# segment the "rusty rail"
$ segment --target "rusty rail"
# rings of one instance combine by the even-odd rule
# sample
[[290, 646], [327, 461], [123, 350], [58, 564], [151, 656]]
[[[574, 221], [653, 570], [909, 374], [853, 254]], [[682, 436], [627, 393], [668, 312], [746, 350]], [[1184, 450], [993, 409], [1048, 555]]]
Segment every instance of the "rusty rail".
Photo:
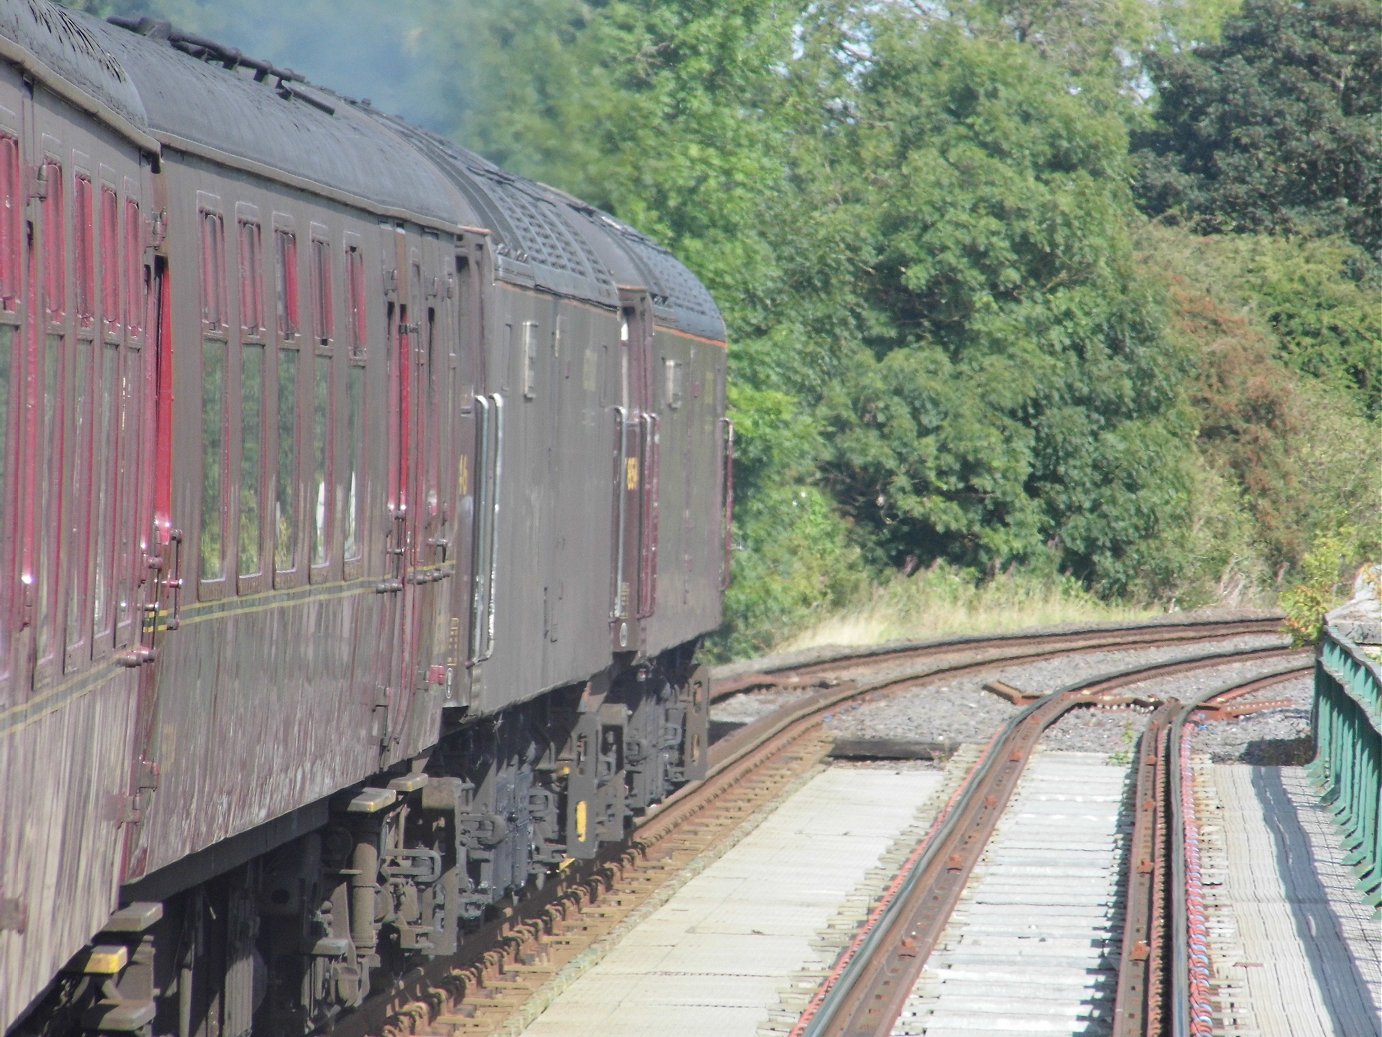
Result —
[[809, 678], [830, 674], [845, 668], [861, 666], [873, 667], [888, 662], [906, 662], [957, 653], [1012, 648], [1021, 650], [1012, 656], [1014, 662], [1028, 657], [1035, 648], [1046, 654], [1064, 645], [1079, 653], [1104, 649], [1139, 648], [1248, 635], [1280, 633], [1283, 616], [1270, 613], [1262, 618], [1219, 620], [1208, 622], [1160, 622], [1111, 626], [1095, 630], [1038, 630], [996, 635], [970, 636], [921, 642], [905, 642], [845, 650], [836, 649], [814, 654], [802, 653], [756, 661], [754, 670], [730, 664], [716, 669], [712, 691], [713, 701], [750, 691], [807, 688], [814, 685]]
[[1181, 703], [1173, 699], [1154, 711], [1139, 741], [1136, 775], [1134, 826], [1130, 844], [1125, 902], [1125, 923], [1114, 1014], [1113, 1037], [1153, 1037], [1162, 1033], [1162, 1011], [1168, 998], [1164, 907], [1168, 890], [1166, 871], [1171, 859], [1170, 774], [1173, 724]]
[[[1294, 649], [1273, 648], [1247, 652], [1212, 653], [1167, 663], [1153, 664], [1085, 681], [1042, 697], [1014, 717], [990, 743], [965, 784], [912, 857], [799, 1020], [790, 1037], [828, 1037], [888, 1033], [945, 926], [1042, 733], [1066, 712], [1080, 705], [1106, 705], [1127, 700], [1113, 693], [1132, 684], [1245, 658], [1265, 659], [1300, 654]], [[1133, 955], [1152, 962], [1134, 986], [1142, 1005], [1136, 1026], [1149, 1015], [1159, 1019], [1164, 1001], [1164, 949], [1165, 916], [1159, 891], [1165, 889], [1167, 833], [1175, 822], [1164, 804], [1177, 786], [1168, 760], [1172, 724], [1217, 693], [1209, 693], [1187, 708], [1176, 704], [1162, 707], [1152, 742], [1153, 771], [1147, 791], [1155, 806], [1148, 811], [1152, 825], [1146, 851], [1153, 868], [1142, 895], [1143, 936], [1134, 938]], [[1161, 1030], [1134, 1028], [1123, 1033], [1157, 1033]]]
[[[869, 682], [841, 682], [812, 691], [734, 732], [711, 748], [708, 778], [686, 786], [647, 814], [630, 844], [590, 862], [578, 862], [529, 905], [487, 927], [490, 950], [466, 964], [438, 959], [401, 978], [391, 993], [336, 1023], [338, 1034], [385, 1034], [391, 1037], [426, 1033], [438, 1019], [459, 1022], [478, 992], [482, 1005], [497, 976], [509, 981], [524, 969], [547, 972], [551, 967], [530, 965], [529, 959], [555, 936], [567, 930], [586, 906], [607, 902], [615, 883], [666, 852], [661, 844], [671, 832], [764, 767], [775, 751], [809, 755], [820, 716], [844, 701], [889, 693], [929, 680], [1076, 651], [1095, 651], [1134, 643], [1123, 630], [1094, 634], [1064, 633], [1051, 638], [963, 639], [963, 658]], [[1212, 640], [1234, 635], [1276, 632], [1276, 619], [1170, 628], [1170, 636], [1152, 639], [1153, 643]], [[1104, 678], [1106, 691], [1190, 664], [1156, 664]], [[1278, 654], [1279, 648], [1214, 653], [1197, 658], [1213, 661]], [[856, 666], [900, 661], [897, 653], [871, 653], [850, 657]], [[1101, 705], [1125, 701], [1106, 696]], [[998, 652], [981, 651], [998, 641]], [[946, 648], [953, 653], [957, 643], [947, 641]], [[820, 739], [819, 754], [824, 755], [825, 741]]]
[[1089, 695], [1071, 691], [1048, 695], [1019, 714], [991, 741], [976, 769], [940, 824], [909, 861], [903, 877], [892, 888], [854, 944], [846, 951], [835, 971], [792, 1031], [792, 1037], [823, 1037], [827, 1035], [889, 1033], [926, 960], [940, 936], [1043, 731], [1068, 710], [1094, 701]]
[[1310, 673], [1309, 665], [1296, 664], [1198, 696], [1186, 703], [1171, 699], [1155, 711], [1139, 741], [1134, 822], [1129, 853], [1124, 933], [1113, 1023], [1113, 1037], [1186, 1037], [1211, 1033], [1208, 1003], [1208, 955], [1192, 782], [1187, 777], [1189, 765], [1189, 722], [1241, 714], [1254, 708], [1268, 708], [1285, 700], [1230, 706], [1224, 705], [1278, 683]]

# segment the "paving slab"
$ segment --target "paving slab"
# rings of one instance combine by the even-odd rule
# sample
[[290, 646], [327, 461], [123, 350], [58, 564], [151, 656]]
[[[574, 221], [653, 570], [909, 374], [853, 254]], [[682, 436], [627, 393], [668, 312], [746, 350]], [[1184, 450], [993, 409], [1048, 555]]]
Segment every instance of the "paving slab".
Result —
[[1253, 767], [1209, 764], [1199, 759], [1195, 767], [1203, 840], [1204, 864], [1213, 967], [1222, 1002], [1231, 1006], [1219, 1030], [1223, 1037], [1379, 1037], [1382, 1033], [1382, 928], [1354, 888], [1354, 875], [1342, 863], [1341, 837], [1303, 767]]
[[622, 939], [619, 945], [576, 980], [524, 1031], [525, 1037], [608, 1037], [753, 1036], [778, 1004], [778, 990], [803, 968], [827, 968], [831, 963], [815, 945], [816, 938], [941, 783], [941, 770], [833, 767], [818, 774], [759, 826]]

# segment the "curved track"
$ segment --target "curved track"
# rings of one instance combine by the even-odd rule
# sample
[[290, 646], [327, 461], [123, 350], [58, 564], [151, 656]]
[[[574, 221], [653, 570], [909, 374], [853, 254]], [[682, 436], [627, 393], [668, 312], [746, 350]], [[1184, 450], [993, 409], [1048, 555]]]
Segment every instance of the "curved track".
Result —
[[[749, 687], [797, 687], [802, 693], [711, 746], [708, 778], [678, 792], [645, 818], [621, 852], [568, 868], [554, 881], [475, 934], [454, 960], [436, 962], [399, 979], [393, 994], [336, 1023], [334, 1034], [445, 1034], [493, 1032], [519, 1011], [530, 996], [568, 963], [601, 942], [617, 938], [619, 924], [656, 898], [688, 862], [711, 850], [816, 767], [829, 748], [820, 718], [846, 701], [890, 694], [919, 682], [996, 669], [1060, 654], [1218, 640], [1250, 634], [1276, 633], [1277, 619], [1227, 623], [1168, 624], [940, 642], [808, 660], [795, 668], [785, 664], [726, 682], [731, 692]], [[940, 848], [941, 832], [934, 832], [918, 853], [953, 886], [957, 855], [982, 853], [984, 826], [992, 827], [1020, 770], [1017, 744], [1034, 745], [1044, 727], [1074, 707], [1148, 703], [1117, 692], [1129, 685], [1189, 668], [1287, 654], [1277, 647], [1252, 651], [1215, 652], [1112, 674], [1055, 692], [1029, 706], [991, 746], [977, 770], [992, 774], [995, 785], [967, 794], [977, 815], [954, 848]], [[958, 798], [943, 824], [958, 831], [963, 810]], [[919, 965], [925, 954], [914, 935], [904, 956]], [[896, 978], [892, 985], [904, 998], [906, 984]], [[831, 1028], [803, 1032], [875, 1032]], [[851, 960], [871, 957], [856, 950]]]
[[[895, 895], [875, 915], [794, 1032], [813, 1037], [829, 1034], [872, 1034], [889, 1032], [931, 951], [935, 945], [1043, 733], [1071, 708], [1127, 702], [1113, 695], [1119, 689], [1156, 678], [1252, 657], [1264, 660], [1296, 654], [1293, 650], [1272, 648], [1251, 652], [1217, 653], [1138, 668], [1076, 684], [1039, 699], [1018, 715], [996, 736], [931, 837], [917, 850]], [[1167, 718], [1158, 717], [1145, 735], [1153, 746], [1166, 741]], [[1164, 745], [1154, 755], [1165, 756]], [[1129, 1032], [1161, 1032], [1137, 1029]]]

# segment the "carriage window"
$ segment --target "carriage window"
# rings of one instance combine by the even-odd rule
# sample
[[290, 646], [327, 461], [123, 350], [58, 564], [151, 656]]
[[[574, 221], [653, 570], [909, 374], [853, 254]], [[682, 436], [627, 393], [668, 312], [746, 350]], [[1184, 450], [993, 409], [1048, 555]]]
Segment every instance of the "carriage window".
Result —
[[202, 398], [203, 447], [202, 456], [203, 465], [201, 501], [200, 574], [202, 580], [214, 580], [224, 577], [223, 512], [223, 460], [222, 437], [225, 391], [225, 342], [209, 337], [203, 341]]
[[[12, 137], [0, 137], [0, 308], [11, 312], [17, 309], [20, 290], [20, 231], [23, 202], [21, 195], [18, 142]], [[15, 371], [16, 327], [11, 324], [0, 324], [0, 544], [4, 544], [4, 535], [17, 494], [11, 491], [6, 480], [11, 471], [8, 461], [11, 438], [9, 431], [10, 399]], [[0, 569], [5, 582], [0, 589], [0, 673], [6, 672], [9, 647], [9, 613], [4, 608], [10, 589], [11, 569]], [[9, 558], [2, 558], [0, 565], [8, 564]]]
[[289, 339], [297, 335], [300, 327], [299, 312], [297, 263], [295, 234], [278, 228], [275, 232], [276, 258], [276, 293], [278, 332], [282, 338]]
[[244, 347], [242, 354], [242, 439], [238, 544], [238, 573], [243, 576], [257, 575], [262, 570], [261, 547], [261, 484], [263, 437], [262, 419], [264, 346], [250, 343]]
[[[55, 515], [60, 502], [61, 458], [59, 434], [62, 428], [59, 412], [61, 399], [59, 375], [61, 359], [66, 346], [64, 331], [60, 327], [50, 331], [43, 339], [41, 429], [35, 457], [39, 486], [38, 514]], [[47, 161], [41, 172], [45, 188], [42, 206], [42, 243], [44, 250], [42, 292], [43, 306], [51, 323], [60, 323], [65, 316], [66, 262], [65, 194], [62, 167], [58, 162]], [[41, 661], [51, 658], [56, 646], [56, 541], [36, 545], [35, 637], [37, 658]]]
[[[130, 558], [136, 542], [135, 533], [143, 524], [136, 518], [140, 513], [143, 466], [133, 446], [139, 443], [142, 426], [144, 387], [142, 364], [143, 360], [138, 350], [121, 351], [120, 397], [116, 425], [116, 437], [112, 440], [119, 498], [116, 506], [120, 519], [116, 527], [117, 546], [113, 548], [113, 557], [122, 561]], [[123, 625], [134, 618], [132, 614], [134, 570], [129, 564], [114, 564], [114, 607], [117, 611], [116, 622]]]
[[65, 268], [66, 246], [64, 219], [64, 186], [61, 165], [48, 161], [43, 168], [46, 191], [43, 202], [44, 261], [43, 290], [43, 305], [50, 321], [60, 322], [65, 312]]
[[349, 311], [350, 315], [351, 355], [358, 357], [364, 355], [366, 345], [367, 323], [364, 265], [359, 247], [351, 245], [346, 251], [346, 273]]
[[202, 217], [202, 318], [209, 331], [223, 329], [226, 325], [226, 292], [224, 227], [222, 217], [217, 213], [203, 212]]
[[275, 501], [275, 541], [274, 560], [277, 571], [290, 571], [295, 568], [297, 552], [297, 452], [296, 429], [298, 369], [298, 352], [293, 348], [278, 351], [278, 450]]
[[[105, 334], [109, 336], [118, 336], [121, 323], [121, 311], [119, 299], [120, 274], [119, 237], [119, 208], [117, 195], [113, 188], [103, 185], [101, 195], [101, 242], [102, 258], [101, 281], [101, 309]], [[132, 261], [127, 252], [127, 261]]]
[[312, 565], [325, 565], [329, 560], [329, 541], [331, 522], [329, 450], [330, 444], [330, 358], [318, 357], [314, 366], [313, 403], [312, 490], [314, 494], [313, 509]]
[[95, 287], [94, 264], [94, 203], [92, 182], [87, 177], [77, 177], [75, 184], [74, 207], [74, 245], [75, 299], [78, 322], [82, 328], [90, 328], [94, 322]]
[[351, 561], [359, 559], [362, 554], [358, 517], [362, 490], [361, 475], [363, 385], [364, 367], [352, 363], [347, 369], [344, 477], [344, 557]]
[[95, 427], [93, 488], [95, 523], [96, 551], [92, 605], [92, 620], [95, 636], [108, 640], [113, 618], [111, 590], [112, 584], [112, 537], [119, 524], [116, 503], [116, 457], [118, 401], [121, 391], [119, 380], [120, 352], [117, 343], [103, 346], [98, 388], [94, 398], [99, 415]]
[[[65, 345], [65, 336], [59, 332], [46, 335], [42, 366], [43, 392], [41, 417], [42, 425], [41, 437], [36, 453], [39, 488], [39, 515], [53, 515], [58, 507], [61, 458], [59, 447], [58, 430], [62, 427], [59, 414], [59, 364]], [[52, 544], [37, 544], [36, 551], [38, 570], [35, 632], [37, 644], [37, 659], [44, 660], [52, 656], [54, 645], [54, 617], [57, 537]]]
[[313, 332], [318, 343], [325, 346], [334, 338], [334, 317], [332, 287], [331, 253], [329, 243], [314, 238], [312, 242], [312, 284]]
[[239, 231], [240, 240], [239, 261], [241, 326], [245, 336], [260, 337], [264, 331], [264, 311], [261, 275], [261, 234], [259, 224], [242, 220]]
[[20, 252], [23, 200], [21, 189], [18, 142], [13, 137], [0, 137], [0, 307], [11, 312], [17, 309], [20, 291]]
[[[90, 380], [94, 349], [101, 348], [88, 339], [78, 340], [72, 373], [66, 389], [66, 404], [70, 409], [72, 442], [67, 448], [66, 471], [66, 498], [62, 503], [64, 538], [62, 560], [66, 560], [67, 586], [67, 622], [66, 645], [71, 647], [82, 643], [88, 610], [85, 598], [86, 583], [85, 558], [93, 521], [90, 511], [88, 460], [91, 448]], [[74, 566], [70, 559], [80, 560]]]
[[145, 286], [143, 270], [142, 231], [140, 207], [136, 200], [127, 200], [125, 208], [126, 221], [125, 226], [126, 257], [125, 268], [125, 303], [126, 324], [131, 338], [142, 335], [145, 299]]

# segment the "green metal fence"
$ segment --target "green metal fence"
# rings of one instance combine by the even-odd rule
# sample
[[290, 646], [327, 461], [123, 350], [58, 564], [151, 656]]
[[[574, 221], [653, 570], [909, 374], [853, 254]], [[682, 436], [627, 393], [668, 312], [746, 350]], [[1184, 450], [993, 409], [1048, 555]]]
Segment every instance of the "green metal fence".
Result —
[[1358, 878], [1357, 888], [1365, 900], [1382, 914], [1382, 735], [1382, 665], [1332, 624], [1327, 625], [1316, 666], [1313, 720], [1317, 751], [1313, 767], [1315, 780], [1324, 787], [1324, 799], [1343, 832], [1345, 861]]

